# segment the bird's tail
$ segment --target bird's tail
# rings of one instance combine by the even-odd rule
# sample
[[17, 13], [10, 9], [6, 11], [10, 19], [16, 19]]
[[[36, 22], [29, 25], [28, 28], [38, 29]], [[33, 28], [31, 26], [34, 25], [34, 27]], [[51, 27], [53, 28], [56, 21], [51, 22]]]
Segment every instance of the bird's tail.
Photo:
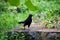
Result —
[[18, 22], [20, 24], [25, 22]]

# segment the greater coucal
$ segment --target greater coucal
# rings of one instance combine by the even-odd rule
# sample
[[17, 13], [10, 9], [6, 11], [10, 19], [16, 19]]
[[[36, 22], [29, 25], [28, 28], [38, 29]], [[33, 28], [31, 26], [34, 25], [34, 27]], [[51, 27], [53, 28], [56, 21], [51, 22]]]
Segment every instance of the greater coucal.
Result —
[[24, 25], [23, 24], [24, 28], [25, 30], [25, 26], [28, 25], [28, 29], [29, 28], [32, 21], [32, 16], [34, 15], [30, 14], [29, 14], [28, 18], [24, 21], [22, 22], [18, 22], [19, 24], [23, 23]]

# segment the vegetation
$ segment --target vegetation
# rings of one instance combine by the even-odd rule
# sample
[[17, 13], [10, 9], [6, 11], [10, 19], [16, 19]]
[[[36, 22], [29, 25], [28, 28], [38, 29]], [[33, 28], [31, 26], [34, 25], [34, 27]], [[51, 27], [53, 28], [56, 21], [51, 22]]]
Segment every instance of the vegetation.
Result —
[[[42, 20], [42, 22], [46, 23], [46, 27], [48, 28], [52, 28], [57, 26], [58, 28], [60, 25], [58, 22], [59, 20], [60, 22], [60, 0], [56, 1], [58, 0], [0, 0], [0, 40], [6, 40], [5, 36], [6, 38], [7, 36], [6, 31], [7, 31], [14, 28], [18, 26], [18, 22], [21, 21], [25, 20], [28, 16], [30, 13], [34, 15], [33, 17], [38, 16], [36, 17], [40, 20]], [[25, 37], [20, 38], [23, 40], [25, 40], [23, 38]], [[35, 22], [35, 21], [36, 20], [32, 21]], [[22, 36], [22, 33], [21, 34]], [[23, 34], [23, 36], [24, 36], [24, 35]]]

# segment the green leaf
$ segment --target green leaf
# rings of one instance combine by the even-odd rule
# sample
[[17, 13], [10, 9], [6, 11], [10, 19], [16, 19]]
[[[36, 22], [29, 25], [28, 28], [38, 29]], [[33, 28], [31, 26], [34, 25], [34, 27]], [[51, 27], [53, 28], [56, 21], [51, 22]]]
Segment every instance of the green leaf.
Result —
[[25, 2], [25, 4], [29, 10], [30, 9], [32, 11], [34, 11], [40, 9], [36, 6], [34, 6], [30, 0], [29, 0]]
[[40, 2], [42, 0], [37, 0], [35, 1]]
[[12, 6], [16, 6], [20, 5], [20, 0], [8, 0], [8, 1]]

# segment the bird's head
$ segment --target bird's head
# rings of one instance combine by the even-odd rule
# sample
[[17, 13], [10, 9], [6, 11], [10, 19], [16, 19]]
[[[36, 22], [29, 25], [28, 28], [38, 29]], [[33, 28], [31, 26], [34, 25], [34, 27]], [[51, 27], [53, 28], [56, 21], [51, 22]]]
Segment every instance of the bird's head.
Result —
[[30, 14], [28, 15], [32, 17], [34, 15]]

